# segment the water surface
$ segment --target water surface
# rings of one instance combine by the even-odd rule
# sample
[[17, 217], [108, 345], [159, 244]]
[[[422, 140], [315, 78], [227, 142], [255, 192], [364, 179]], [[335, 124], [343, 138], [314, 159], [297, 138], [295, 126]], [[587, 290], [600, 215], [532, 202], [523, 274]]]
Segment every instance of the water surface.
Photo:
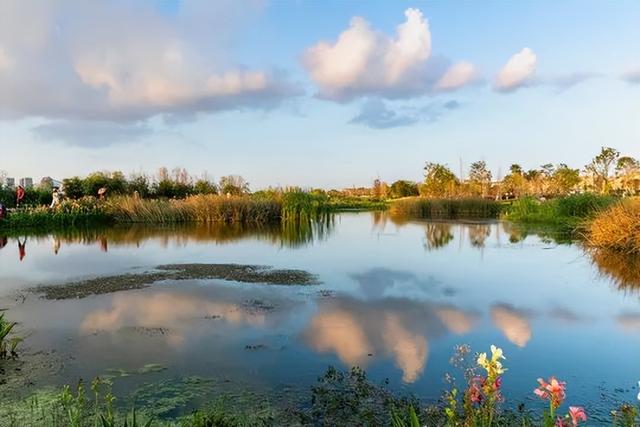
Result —
[[[146, 383], [192, 377], [215, 379], [219, 387], [261, 391], [275, 396], [296, 395], [299, 389], [307, 390], [328, 366], [362, 366], [374, 380], [390, 379], [390, 386], [433, 402], [440, 398], [454, 345], [468, 343], [477, 351], [486, 351], [492, 343], [503, 348], [508, 359], [504, 387], [509, 402], [535, 404], [532, 392], [537, 378], [555, 375], [568, 381], [569, 402], [590, 407], [604, 420], [615, 401], [635, 401], [640, 373], [640, 303], [634, 287], [636, 275], [629, 261], [586, 253], [578, 243], [561, 244], [534, 234], [528, 235], [507, 222], [392, 222], [382, 213], [346, 213], [337, 216], [332, 224], [300, 232], [273, 227], [247, 230], [237, 227], [130, 227], [36, 236], [0, 237], [0, 307], [8, 308], [7, 317], [19, 322], [19, 332], [27, 338], [22, 348], [24, 360], [46, 353], [54, 361], [48, 375], [36, 374], [24, 391], [106, 375], [114, 376], [115, 390], [124, 396]], [[55, 284], [108, 275], [149, 271], [160, 264], [227, 263], [268, 265], [277, 268], [306, 270], [319, 276], [320, 286], [280, 286], [208, 280], [164, 281], [147, 288], [70, 300], [44, 300], [26, 290], [38, 285]]]

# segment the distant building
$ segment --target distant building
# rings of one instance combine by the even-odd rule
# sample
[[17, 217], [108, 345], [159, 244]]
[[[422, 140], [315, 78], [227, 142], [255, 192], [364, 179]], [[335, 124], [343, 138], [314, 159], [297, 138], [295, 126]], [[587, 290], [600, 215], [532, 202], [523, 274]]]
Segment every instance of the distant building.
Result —
[[52, 188], [62, 188], [63, 183], [50, 177], [45, 177], [41, 179], [39, 186], [51, 189]]
[[22, 187], [26, 189], [34, 188], [33, 187], [33, 178], [29, 177], [23, 177], [25, 178], [21, 178], [19, 182]]
[[15, 188], [15, 178], [10, 177], [6, 177], [4, 181], [4, 186], [8, 188]]

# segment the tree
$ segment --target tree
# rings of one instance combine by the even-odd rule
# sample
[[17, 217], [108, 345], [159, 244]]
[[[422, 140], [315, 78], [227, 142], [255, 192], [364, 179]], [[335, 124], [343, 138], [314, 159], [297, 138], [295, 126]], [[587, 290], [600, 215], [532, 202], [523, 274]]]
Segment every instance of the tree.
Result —
[[586, 165], [585, 169], [592, 175], [594, 185], [604, 194], [610, 191], [610, 180], [611, 170], [618, 160], [620, 152], [610, 147], [602, 147], [600, 153], [594, 157], [590, 164]]
[[471, 190], [474, 194], [483, 196], [484, 197], [488, 192], [489, 187], [491, 183], [492, 176], [491, 172], [487, 169], [485, 161], [476, 161], [471, 164], [469, 174], [469, 182], [471, 186]]
[[397, 180], [390, 186], [389, 193], [390, 198], [397, 198], [415, 196], [419, 195], [418, 186], [417, 184], [411, 181], [403, 180]]
[[373, 197], [377, 199], [383, 199], [387, 197], [388, 192], [388, 188], [387, 184], [379, 179], [375, 179], [373, 183], [372, 190], [372, 197]]
[[570, 168], [565, 164], [560, 163], [554, 170], [551, 180], [551, 188], [553, 193], [557, 195], [565, 195], [574, 190], [580, 183], [580, 170]]
[[616, 170], [617, 182], [622, 192], [631, 195], [637, 193], [640, 187], [640, 162], [635, 158], [627, 156], [623, 156], [618, 159], [616, 166]]
[[620, 175], [627, 175], [636, 172], [640, 169], [640, 162], [636, 159], [632, 157], [628, 156], [622, 156], [617, 160], [616, 167], [616, 173]]
[[228, 175], [221, 178], [219, 183], [219, 187], [221, 194], [230, 195], [242, 195], [250, 192], [249, 184], [242, 176], [238, 175]]
[[140, 197], [145, 198], [150, 195], [150, 191], [149, 180], [146, 175], [142, 174], [134, 175], [130, 177], [128, 184], [128, 191], [133, 194], [133, 193], [137, 193]]
[[217, 188], [216, 184], [206, 179], [199, 179], [194, 183], [193, 190], [194, 194], [217, 194]]
[[63, 180], [63, 188], [66, 196], [70, 198], [75, 199], [81, 198], [84, 194], [84, 184], [82, 179], [76, 176], [77, 177], [68, 178]]
[[424, 169], [424, 174], [425, 178], [423, 183], [420, 187], [420, 192], [423, 196], [439, 198], [442, 197], [452, 197], [457, 193], [457, 189], [459, 185], [459, 180], [451, 170], [445, 165], [436, 163], [426, 162]]
[[517, 164], [512, 164], [510, 167], [510, 173], [505, 176], [502, 182], [503, 187], [502, 189], [505, 193], [509, 193], [516, 197], [520, 197], [520, 195], [524, 192], [525, 188], [526, 182], [525, 178], [523, 174], [523, 170], [521, 166]]

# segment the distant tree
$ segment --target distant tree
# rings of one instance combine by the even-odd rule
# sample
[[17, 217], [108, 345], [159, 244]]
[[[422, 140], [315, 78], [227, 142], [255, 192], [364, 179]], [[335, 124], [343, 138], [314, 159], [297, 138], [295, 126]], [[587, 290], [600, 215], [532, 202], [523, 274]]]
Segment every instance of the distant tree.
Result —
[[491, 172], [487, 169], [485, 161], [476, 161], [470, 165], [469, 176], [469, 182], [471, 186], [471, 190], [474, 194], [484, 196], [488, 193], [489, 187], [491, 183], [492, 176]]
[[106, 186], [111, 194], [122, 194], [126, 193], [128, 184], [124, 174], [120, 171], [113, 171], [110, 175]]
[[420, 194], [426, 197], [440, 198], [445, 197], [452, 197], [458, 193], [459, 181], [455, 174], [445, 165], [437, 163], [427, 162], [424, 168], [424, 180], [420, 188]]
[[551, 192], [557, 195], [565, 195], [576, 189], [581, 182], [579, 169], [572, 169], [565, 164], [561, 163], [555, 169], [551, 178]]
[[371, 194], [373, 198], [379, 199], [383, 199], [387, 197], [388, 193], [388, 188], [387, 184], [379, 179], [375, 179], [373, 183], [372, 188]]
[[86, 177], [83, 181], [83, 191], [84, 195], [89, 196], [97, 196], [99, 188], [106, 187], [109, 181], [108, 175], [104, 172], [95, 172]]
[[624, 194], [630, 195], [637, 194], [640, 188], [639, 189], [640, 162], [635, 158], [627, 156], [623, 156], [618, 159], [616, 166], [616, 173], [618, 188]]
[[389, 189], [389, 196], [392, 198], [397, 198], [415, 196], [419, 195], [418, 186], [415, 182], [404, 180], [400, 180], [393, 182]]
[[510, 173], [505, 176], [502, 182], [502, 192], [506, 193], [510, 193], [516, 197], [520, 197], [524, 191], [526, 186], [526, 182], [525, 178], [523, 174], [523, 170], [521, 166], [517, 164], [512, 164], [510, 167]]
[[218, 190], [216, 184], [205, 179], [200, 179], [195, 182], [193, 189], [193, 194], [217, 194]]
[[63, 188], [65, 193], [67, 197], [74, 199], [81, 198], [84, 194], [84, 183], [82, 179], [76, 176], [69, 178], [63, 180]]
[[640, 168], [640, 162], [636, 159], [632, 157], [628, 156], [621, 156], [617, 161], [615, 170], [617, 174], [622, 175], [627, 175], [631, 173], [637, 172]]
[[594, 183], [601, 193], [607, 193], [611, 190], [610, 179], [612, 168], [615, 166], [620, 154], [616, 149], [609, 147], [602, 147], [600, 153], [596, 156], [593, 159], [585, 168], [593, 177]]
[[219, 187], [221, 194], [240, 195], [246, 194], [250, 192], [249, 184], [242, 176], [238, 175], [228, 175], [221, 178], [219, 183]]
[[140, 197], [144, 198], [149, 197], [150, 193], [150, 189], [149, 180], [146, 175], [142, 174], [132, 175], [129, 180], [127, 186], [128, 192], [132, 194], [137, 193]]

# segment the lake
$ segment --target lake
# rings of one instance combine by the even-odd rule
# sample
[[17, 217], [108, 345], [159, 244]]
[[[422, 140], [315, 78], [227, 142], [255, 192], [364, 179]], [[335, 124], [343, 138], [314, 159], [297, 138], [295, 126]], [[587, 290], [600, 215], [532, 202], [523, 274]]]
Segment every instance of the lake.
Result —
[[[332, 223], [301, 232], [276, 228], [245, 229], [231, 226], [121, 227], [46, 235], [0, 238], [0, 307], [8, 309], [6, 316], [19, 323], [18, 332], [26, 338], [21, 347], [21, 359], [37, 367], [23, 370], [23, 378], [11, 395], [27, 394], [43, 387], [88, 380], [96, 376], [113, 378], [116, 395], [128, 396], [135, 392], [137, 401], [152, 403], [164, 397], [162, 415], [174, 416], [207, 399], [211, 393], [253, 391], [277, 399], [296, 401], [330, 365], [342, 368], [361, 366], [374, 381], [389, 380], [389, 387], [435, 403], [446, 386], [443, 374], [456, 371], [448, 362], [457, 344], [469, 344], [474, 351], [487, 351], [492, 343], [504, 349], [508, 371], [503, 379], [507, 405], [538, 405], [533, 393], [537, 378], [554, 375], [568, 382], [568, 403], [587, 406], [593, 421], [606, 420], [617, 401], [635, 402], [640, 378], [640, 303], [631, 263], [587, 253], [579, 244], [525, 232], [510, 223], [392, 221], [385, 213], [338, 213]], [[150, 271], [161, 264], [261, 264], [279, 269], [299, 269], [314, 274], [321, 283], [301, 286], [244, 283], [215, 279], [162, 280], [148, 287], [71, 299], [47, 300], [29, 290], [40, 285], [57, 285], [97, 277]], [[178, 401], [170, 399], [191, 381], [199, 384], [188, 398]], [[0, 385], [0, 395], [7, 397], [10, 385]]]

